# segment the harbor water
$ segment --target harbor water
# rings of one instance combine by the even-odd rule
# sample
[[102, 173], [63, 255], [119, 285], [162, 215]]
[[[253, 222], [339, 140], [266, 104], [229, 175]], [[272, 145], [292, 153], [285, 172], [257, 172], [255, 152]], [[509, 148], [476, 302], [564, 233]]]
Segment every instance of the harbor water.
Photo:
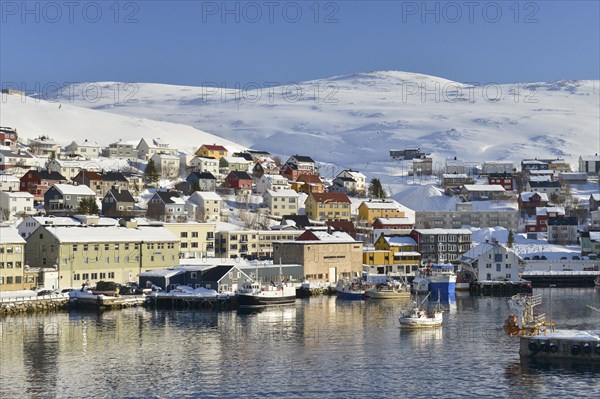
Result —
[[[475, 297], [458, 293], [455, 304], [449, 304], [442, 329], [407, 331], [399, 329], [398, 314], [409, 302], [394, 300], [344, 301], [328, 295], [297, 300], [295, 304], [249, 312], [233, 311], [174, 310], [137, 308], [102, 312], [63, 312], [0, 317], [0, 398], [269, 398], [457, 398], [474, 397], [497, 398], [522, 397], [585, 398], [600, 397], [600, 364], [528, 363], [519, 358], [519, 338], [505, 336], [501, 326], [510, 312], [506, 298]], [[560, 329], [600, 329], [600, 313], [586, 305], [600, 308], [600, 291], [592, 288], [534, 289], [543, 295], [543, 312], [550, 313]]]

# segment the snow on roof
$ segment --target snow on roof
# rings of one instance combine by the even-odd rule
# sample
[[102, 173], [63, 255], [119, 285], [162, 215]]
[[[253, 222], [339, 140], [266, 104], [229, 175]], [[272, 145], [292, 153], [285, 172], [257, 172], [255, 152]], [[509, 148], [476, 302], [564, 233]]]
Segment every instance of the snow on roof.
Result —
[[547, 175], [530, 176], [529, 181], [532, 182], [542, 182], [551, 181], [552, 176], [545, 174]]
[[169, 269], [164, 269], [152, 270], [140, 273], [139, 273], [138, 277], [158, 277], [169, 278], [179, 274], [184, 273], [184, 270], [183, 270], [179, 268], [167, 268]]
[[232, 163], [241, 163], [246, 164], [251, 163], [251, 161], [244, 159], [246, 158], [229, 156], [228, 157], [224, 157], [221, 159], [224, 159], [227, 163], [231, 164]]
[[369, 209], [395, 209], [400, 210], [401, 208], [399, 203], [394, 200], [387, 200], [383, 201], [364, 201], [361, 203]]
[[469, 175], [465, 174], [458, 174], [446, 173], [441, 176], [445, 179], [458, 178], [467, 179]]
[[208, 200], [221, 201], [222, 197], [218, 194], [216, 192], [208, 191], [199, 191], [195, 192], [197, 196], [201, 197], [204, 200]]
[[600, 201], [600, 193], [595, 193], [591, 194], [591, 197], [596, 201]]
[[528, 173], [531, 175], [554, 175], [555, 173], [555, 171], [544, 169], [542, 170], [532, 170]]
[[100, 144], [94, 141], [88, 141], [87, 139], [83, 141], [73, 141], [72, 143], [76, 144], [79, 147], [99, 147], [100, 145]]
[[21, 237], [16, 229], [12, 227], [0, 227], [0, 244], [15, 244], [13, 243], [21, 244], [25, 244], [26, 240]]
[[2, 194], [6, 195], [11, 198], [34, 198], [34, 196], [28, 192], [10, 191], [4, 191], [6, 192], [2, 192]]
[[531, 197], [536, 194], [540, 196], [540, 200], [545, 202], [549, 201], [547, 194], [542, 192], [523, 192], [520, 194], [522, 202], [529, 202]]
[[65, 217], [43, 216], [31, 216], [24, 220], [32, 219], [36, 222], [42, 225], [71, 226], [79, 225], [80, 222], [70, 217]]
[[412, 237], [408, 236], [384, 236], [384, 239], [388, 245], [401, 246], [416, 246], [417, 244], [415, 240]]
[[156, 157], [160, 159], [164, 159], [179, 160], [179, 156], [175, 155], [160, 153], [156, 153], [151, 157]]
[[475, 191], [473, 192], [482, 191], [483, 191], [505, 192], [505, 190], [503, 186], [494, 184], [479, 184], [481, 185], [473, 184], [467, 184], [463, 186], [467, 191]]
[[593, 155], [581, 156], [582, 161], [589, 162], [596, 162], [600, 161], [600, 155], [596, 154], [597, 155]]
[[49, 228], [46, 230], [61, 243], [94, 243], [127, 242], [177, 242], [180, 240], [165, 227], [148, 227], [144, 226], [135, 228], [129, 228], [118, 226], [101, 226], [95, 227], [83, 226], [60, 226]]
[[7, 174], [0, 174], [0, 182], [20, 182], [20, 179], [17, 177], [13, 175]]
[[406, 217], [400, 217], [398, 218], [377, 218], [380, 223], [385, 226], [386, 225], [410, 224], [414, 223], [414, 218]]
[[[340, 231], [332, 231], [331, 234], [324, 230], [310, 230], [311, 233], [317, 238], [319, 242], [343, 243], [358, 242], [351, 237], [348, 233]], [[301, 243], [305, 242], [310, 243], [316, 241], [308, 240], [297, 240], [294, 242], [301, 242]]]
[[289, 189], [282, 189], [280, 190], [275, 190], [277, 191], [270, 190], [266, 190], [265, 194], [269, 193], [268, 194], [273, 197], [291, 197], [295, 198], [299, 196], [299, 195], [295, 190]]
[[56, 184], [52, 187], [54, 187], [60, 192], [64, 195], [94, 195], [95, 197], [96, 193], [87, 186], [85, 185], [80, 185], [76, 186], [67, 184]]
[[536, 210], [536, 215], [546, 215], [549, 213], [556, 213], [559, 215], [565, 215], [565, 209], [562, 207], [537, 207]]
[[421, 234], [434, 234], [438, 235], [451, 234], [466, 234], [471, 235], [471, 231], [467, 229], [447, 229], [437, 228], [434, 228], [430, 229], [415, 229], [413, 230]]

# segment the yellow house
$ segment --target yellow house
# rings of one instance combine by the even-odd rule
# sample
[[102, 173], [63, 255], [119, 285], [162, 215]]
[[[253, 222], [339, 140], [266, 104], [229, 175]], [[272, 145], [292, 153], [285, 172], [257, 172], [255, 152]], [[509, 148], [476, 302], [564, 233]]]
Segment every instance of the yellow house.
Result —
[[388, 250], [363, 250], [363, 265], [389, 265], [393, 263], [393, 259], [394, 253]]
[[377, 273], [381, 274], [393, 272], [407, 275], [415, 273], [418, 269], [421, 259], [421, 255], [417, 250], [417, 243], [412, 237], [403, 235], [382, 236], [378, 238], [375, 244], [375, 250], [367, 250], [363, 251], [363, 264], [371, 266]]
[[226, 148], [220, 145], [215, 144], [211, 145], [203, 144], [195, 153], [196, 156], [203, 157], [214, 158], [218, 160], [228, 155], [228, 152]]
[[387, 199], [388, 200], [371, 200], [362, 202], [358, 209], [359, 219], [368, 221], [369, 223], [373, 223], [378, 218], [405, 218], [405, 213], [400, 204], [396, 201]]
[[24, 270], [24, 253], [25, 241], [18, 233], [16, 229], [9, 227], [0, 227], [0, 292], [5, 291], [13, 291], [25, 289]]
[[312, 193], [307, 199], [305, 203], [305, 212], [309, 219], [316, 220], [351, 220], [351, 202], [345, 193]]
[[570, 164], [561, 159], [557, 159], [548, 163], [548, 170], [556, 171], [561, 172], [570, 172], [571, 170]]

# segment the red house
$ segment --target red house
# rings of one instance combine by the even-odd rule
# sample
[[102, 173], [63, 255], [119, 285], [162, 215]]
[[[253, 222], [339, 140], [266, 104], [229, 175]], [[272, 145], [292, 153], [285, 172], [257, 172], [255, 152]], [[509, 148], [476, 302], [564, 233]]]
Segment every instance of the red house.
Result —
[[231, 171], [227, 176], [224, 183], [226, 187], [235, 189], [236, 194], [242, 194], [246, 193], [249, 194], [252, 190], [252, 178], [247, 172], [239, 171]]
[[534, 192], [523, 192], [519, 195], [518, 202], [519, 206], [519, 210], [523, 213], [530, 216], [536, 214], [536, 208], [541, 207], [546, 207], [549, 201], [546, 193]]
[[509, 191], [513, 191], [513, 175], [510, 173], [492, 173], [488, 175], [488, 184], [493, 185], [501, 185], [505, 190]]
[[527, 233], [547, 232], [548, 226], [548, 219], [551, 217], [555, 218], [558, 217], [565, 217], [565, 212], [564, 208], [560, 207], [538, 207], [536, 210], [536, 220], [535, 224], [526, 225], [525, 228]]
[[0, 127], [0, 145], [8, 146], [11, 150], [15, 150], [17, 147], [17, 143], [18, 135], [16, 129], [5, 127]]
[[63, 175], [57, 172], [50, 172], [46, 170], [29, 170], [20, 178], [20, 191], [25, 191], [34, 195], [34, 201], [39, 200], [43, 200], [45, 192], [52, 186], [55, 184], [67, 183], [68, 181]]
[[299, 176], [301, 172], [298, 169], [297, 165], [287, 163], [282, 166], [280, 170], [280, 174], [285, 177], [289, 180], [291, 181], [295, 181]]

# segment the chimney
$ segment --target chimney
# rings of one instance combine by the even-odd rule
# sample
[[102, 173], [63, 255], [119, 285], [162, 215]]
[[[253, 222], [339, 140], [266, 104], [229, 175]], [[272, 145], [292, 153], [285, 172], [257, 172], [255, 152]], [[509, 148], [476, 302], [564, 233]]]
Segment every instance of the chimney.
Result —
[[118, 188], [118, 192], [120, 195], [122, 188], [122, 186], [119, 186]]

